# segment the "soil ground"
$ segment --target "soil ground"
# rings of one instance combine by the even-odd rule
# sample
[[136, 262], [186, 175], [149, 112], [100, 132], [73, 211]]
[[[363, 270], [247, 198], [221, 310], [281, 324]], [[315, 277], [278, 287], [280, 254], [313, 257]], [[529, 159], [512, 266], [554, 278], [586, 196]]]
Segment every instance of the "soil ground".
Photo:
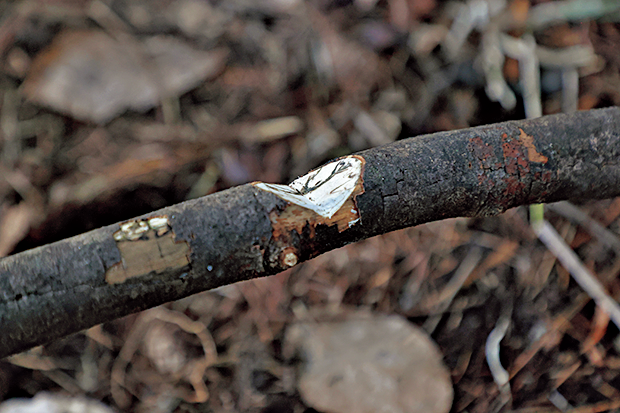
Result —
[[[544, 115], [572, 109], [584, 110], [620, 104], [620, 27], [615, 9], [594, 17], [560, 15], [553, 21], [532, 28], [529, 19], [544, 2], [535, 0], [452, 2], [434, 0], [266, 0], [260, 1], [20, 0], [0, 2], [0, 254], [8, 255], [249, 181], [287, 182], [331, 158], [419, 134], [525, 118], [520, 62], [507, 55], [495, 74], [504, 79], [515, 100], [501, 104], [487, 97], [490, 76], [483, 63], [491, 44], [506, 35], [554, 52], [584, 50], [592, 54], [581, 64], [576, 52], [565, 62], [541, 67], [540, 102]], [[296, 390], [297, 361], [282, 350], [286, 327], [301, 317], [344, 317], [355, 309], [402, 316], [425, 329], [438, 344], [456, 389], [452, 412], [545, 411], [598, 412], [620, 410], [620, 343], [617, 330], [529, 229], [527, 208], [517, 208], [495, 218], [447, 220], [399, 231], [342, 248], [280, 274], [199, 294], [154, 310], [120, 319], [0, 362], [0, 401], [49, 391], [92, 397], [121, 411], [202, 412], [218, 411], [312, 412]], [[620, 256], [617, 248], [591, 235], [587, 225], [578, 225], [552, 208], [545, 216], [615, 297], [620, 293]], [[509, 393], [499, 391], [485, 359], [485, 344], [491, 331], [506, 317], [511, 323], [501, 343], [501, 360], [511, 377]], [[620, 198], [581, 205], [581, 211], [617, 235], [620, 228]], [[218, 359], [197, 378], [194, 370], [203, 358], [202, 340], [213, 340]], [[462, 284], [453, 281], [465, 262], [473, 263]], [[477, 4], [486, 5], [478, 20], [467, 22]], [[196, 323], [207, 327], [205, 335], [195, 334]], [[570, 84], [569, 74], [577, 76], [577, 88]]]

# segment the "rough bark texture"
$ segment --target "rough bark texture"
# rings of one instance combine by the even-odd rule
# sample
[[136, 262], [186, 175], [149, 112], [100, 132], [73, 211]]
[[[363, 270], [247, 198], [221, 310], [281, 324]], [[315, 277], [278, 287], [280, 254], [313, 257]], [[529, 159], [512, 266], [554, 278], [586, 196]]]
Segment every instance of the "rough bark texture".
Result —
[[116, 224], [0, 260], [0, 357], [44, 343], [102, 322], [222, 285], [277, 273], [297, 263], [352, 242], [398, 229], [449, 217], [494, 215], [513, 207], [532, 203], [613, 197], [620, 195], [620, 108], [612, 108], [566, 115], [551, 116], [529, 121], [518, 121], [418, 137], [357, 153], [365, 162], [359, 184], [344, 207], [361, 219], [344, 227], [337, 216], [327, 219], [249, 184], [166, 208], [125, 223]]

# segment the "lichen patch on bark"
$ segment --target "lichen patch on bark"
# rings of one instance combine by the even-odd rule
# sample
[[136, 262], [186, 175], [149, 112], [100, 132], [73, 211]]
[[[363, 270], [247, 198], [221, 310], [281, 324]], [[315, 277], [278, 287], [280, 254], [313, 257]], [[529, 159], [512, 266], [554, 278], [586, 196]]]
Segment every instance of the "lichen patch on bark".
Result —
[[133, 220], [120, 224], [120, 229], [113, 234], [114, 239], [121, 256], [122, 261], [107, 269], [105, 276], [106, 283], [113, 284], [123, 283], [131, 278], [147, 275], [153, 272], [157, 274], [169, 269], [188, 267], [190, 250], [188, 243], [184, 241], [177, 241], [171, 227], [167, 216], [158, 216], [146, 219]]

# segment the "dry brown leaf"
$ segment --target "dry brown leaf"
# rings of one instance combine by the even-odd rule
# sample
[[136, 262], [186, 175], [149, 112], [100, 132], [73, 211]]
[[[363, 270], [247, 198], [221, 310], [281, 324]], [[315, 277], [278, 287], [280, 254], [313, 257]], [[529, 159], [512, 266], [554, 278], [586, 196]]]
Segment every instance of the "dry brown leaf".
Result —
[[56, 37], [50, 47], [36, 56], [22, 90], [28, 98], [38, 103], [67, 114], [77, 119], [103, 124], [129, 109], [144, 111], [156, 106], [163, 97], [177, 96], [193, 88], [222, 69], [228, 53], [224, 50], [202, 51], [196, 50], [173, 38], [158, 36], [145, 40], [144, 47], [130, 42], [121, 43], [100, 31], [64, 31]]
[[157, 36], [147, 39], [144, 44], [146, 52], [153, 62], [158, 72], [157, 79], [162, 90], [163, 97], [168, 96], [177, 96], [194, 88], [206, 79], [212, 78], [223, 70], [228, 54], [225, 49], [216, 49], [209, 51], [202, 51], [192, 48], [185, 43], [175, 38], [167, 36]]
[[71, 115], [77, 119], [99, 123], [104, 123], [129, 108], [137, 110], [145, 110], [157, 104], [159, 100], [157, 87], [145, 72], [139, 57], [125, 46], [102, 32], [90, 31], [65, 31], [57, 36], [50, 47], [36, 56], [29, 74], [25, 82], [23, 91], [29, 99], [41, 104]]

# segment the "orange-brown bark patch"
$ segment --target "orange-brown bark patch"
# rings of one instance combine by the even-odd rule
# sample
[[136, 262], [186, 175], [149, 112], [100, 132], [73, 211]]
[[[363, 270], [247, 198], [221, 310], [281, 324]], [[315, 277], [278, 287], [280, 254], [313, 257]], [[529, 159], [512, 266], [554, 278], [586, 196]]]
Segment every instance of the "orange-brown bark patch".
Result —
[[535, 146], [534, 141], [534, 137], [525, 133], [522, 129], [519, 129], [521, 133], [518, 139], [527, 149], [528, 159], [532, 162], [543, 163], [547, 163], [548, 159], [547, 157], [538, 152]]
[[279, 213], [275, 210], [270, 213], [270, 217], [272, 224], [274, 237], [278, 238], [282, 235], [287, 234], [291, 231], [294, 230], [301, 234], [305, 226], [309, 224], [310, 230], [310, 237], [314, 236], [316, 226], [323, 224], [329, 226], [337, 225], [339, 232], [346, 230], [356, 222], [359, 218], [359, 212], [353, 199], [349, 198], [337, 212], [330, 218], [324, 217], [309, 209], [293, 204], [289, 204], [284, 210]]

